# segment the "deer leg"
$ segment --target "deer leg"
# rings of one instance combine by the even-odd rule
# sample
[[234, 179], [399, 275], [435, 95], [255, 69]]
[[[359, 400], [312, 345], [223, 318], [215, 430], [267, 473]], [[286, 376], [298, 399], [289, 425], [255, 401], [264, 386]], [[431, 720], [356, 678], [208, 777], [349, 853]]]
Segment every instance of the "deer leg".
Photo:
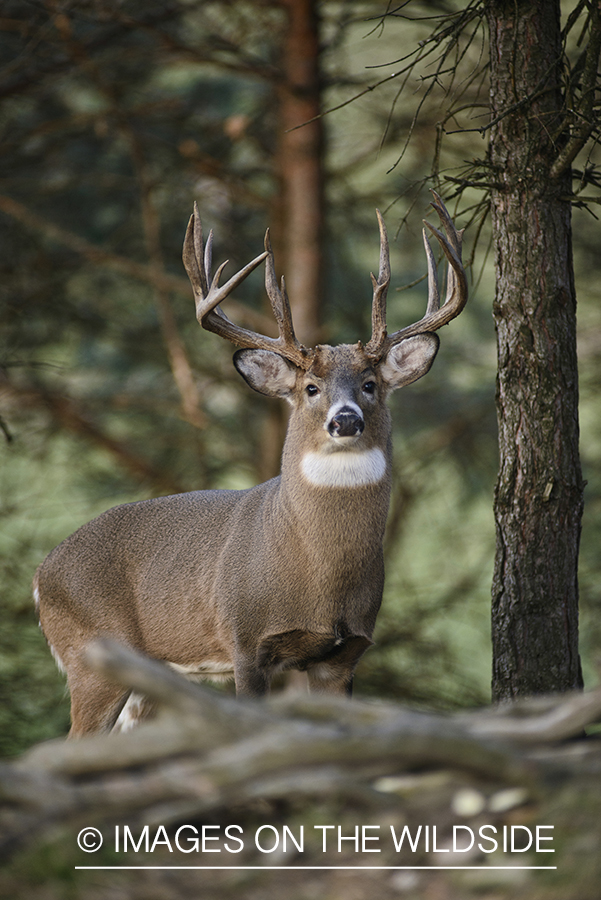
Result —
[[352, 694], [352, 690], [354, 670], [354, 666], [350, 669], [328, 662], [316, 665], [308, 670], [309, 687], [310, 693], [326, 693], [341, 694], [349, 696]]
[[67, 676], [71, 699], [71, 728], [68, 737], [75, 738], [90, 734], [111, 730], [127, 699], [128, 691], [122, 687], [112, 684], [86, 668], [72, 665], [68, 670]]
[[354, 672], [359, 659], [372, 642], [364, 636], [350, 635], [342, 643], [337, 645], [327, 658], [308, 668], [309, 688], [312, 693], [331, 693], [351, 695], [352, 691]]
[[236, 661], [234, 667], [236, 694], [240, 696], [261, 697], [268, 693], [271, 679], [271, 670], [258, 666], [254, 658], [250, 659], [244, 658]]
[[155, 716], [157, 709], [157, 704], [153, 701], [142, 695], [132, 692], [130, 692], [112, 728], [113, 733], [127, 732], [138, 725], [139, 723], [147, 720]]

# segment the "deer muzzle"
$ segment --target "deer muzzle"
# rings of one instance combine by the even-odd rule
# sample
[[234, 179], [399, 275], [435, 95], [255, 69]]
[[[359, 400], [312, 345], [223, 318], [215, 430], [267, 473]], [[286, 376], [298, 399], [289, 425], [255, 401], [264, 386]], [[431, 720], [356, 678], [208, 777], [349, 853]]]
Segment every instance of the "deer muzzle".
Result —
[[356, 410], [348, 406], [342, 406], [330, 419], [327, 426], [328, 433], [333, 437], [355, 437], [361, 434], [364, 429], [364, 421], [362, 415]]

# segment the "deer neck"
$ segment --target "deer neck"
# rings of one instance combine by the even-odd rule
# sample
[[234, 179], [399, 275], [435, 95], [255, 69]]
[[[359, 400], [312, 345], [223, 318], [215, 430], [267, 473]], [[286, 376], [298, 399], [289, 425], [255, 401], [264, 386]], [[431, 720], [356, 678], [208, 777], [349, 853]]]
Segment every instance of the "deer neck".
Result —
[[330, 547], [333, 540], [346, 544], [351, 541], [381, 542], [387, 516], [391, 489], [391, 442], [388, 436], [383, 446], [377, 444], [325, 453], [297, 441], [294, 435], [288, 434], [282, 457], [282, 471], [279, 492], [279, 501], [288, 519], [297, 521], [299, 532], [307, 537], [314, 536], [316, 540], [322, 540], [325, 534]]

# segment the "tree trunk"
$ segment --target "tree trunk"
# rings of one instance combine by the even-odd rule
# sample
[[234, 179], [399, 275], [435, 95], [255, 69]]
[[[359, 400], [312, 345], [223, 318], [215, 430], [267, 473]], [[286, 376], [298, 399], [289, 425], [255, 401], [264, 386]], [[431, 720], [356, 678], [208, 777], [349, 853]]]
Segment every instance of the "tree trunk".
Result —
[[561, 65], [560, 0], [491, 0], [486, 9], [490, 34], [492, 119], [491, 157], [493, 182], [492, 209], [497, 272], [494, 311], [498, 345], [497, 407], [499, 431], [500, 467], [494, 503], [497, 543], [492, 592], [493, 698], [505, 699], [523, 694], [562, 691], [583, 685], [578, 652], [578, 612], [577, 569], [583, 490], [578, 448], [578, 391], [576, 345], [576, 304], [572, 261], [569, 169], [553, 181], [550, 169], [562, 147], [560, 69]]
[[[313, 347], [320, 339], [322, 296], [324, 195], [323, 186], [323, 127], [319, 116], [321, 107], [320, 96], [321, 87], [320, 66], [319, 25], [315, 0], [279, 0], [287, 15], [282, 40], [280, 66], [283, 77], [278, 89], [278, 140], [275, 166], [279, 187], [272, 210], [272, 242], [278, 274], [284, 273], [296, 335], [302, 343]], [[281, 453], [287, 425], [287, 411], [279, 401], [274, 401], [264, 429], [260, 459], [259, 477], [264, 480], [279, 474]]]
[[320, 114], [320, 81], [318, 21], [315, 0], [280, 0], [288, 15], [288, 22], [282, 47], [281, 65], [284, 76], [279, 93], [280, 129], [277, 166], [280, 182], [282, 210], [282, 267], [288, 288], [296, 333], [300, 341], [310, 346], [317, 342], [320, 319], [322, 280], [323, 184], [323, 132]]

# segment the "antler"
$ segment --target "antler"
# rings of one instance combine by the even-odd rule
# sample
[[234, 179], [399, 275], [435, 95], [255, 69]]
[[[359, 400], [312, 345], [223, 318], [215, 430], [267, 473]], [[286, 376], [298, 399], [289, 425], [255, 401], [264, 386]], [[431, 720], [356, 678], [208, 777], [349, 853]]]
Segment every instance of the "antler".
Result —
[[408, 337], [423, 333], [436, 331], [457, 316], [464, 308], [468, 295], [466, 275], [461, 260], [461, 247], [463, 231], [457, 231], [443, 202], [437, 193], [432, 190], [434, 199], [431, 204], [438, 214], [444, 229], [445, 235], [424, 219], [424, 224], [438, 240], [448, 260], [447, 291], [445, 302], [441, 308], [435, 259], [424, 228], [423, 237], [428, 265], [428, 302], [426, 312], [422, 319], [389, 335], [386, 330], [386, 296], [390, 279], [389, 249], [386, 229], [379, 211], [377, 211], [381, 241], [379, 274], [377, 279], [372, 275], [374, 290], [372, 308], [372, 336], [365, 348], [367, 354], [377, 361], [383, 357], [393, 346]]
[[[314, 353], [300, 344], [294, 334], [291, 312], [283, 278], [279, 290], [275, 273], [273, 254], [268, 231], [265, 236], [265, 251], [249, 263], [220, 287], [218, 281], [227, 261], [220, 265], [210, 283], [212, 262], [212, 250], [213, 232], [211, 231], [204, 247], [201, 221], [196, 202], [194, 212], [189, 221], [183, 248], [183, 261], [194, 292], [197, 318], [202, 327], [227, 339], [244, 348], [273, 350], [302, 368], [309, 368]], [[246, 329], [233, 323], [218, 306], [264, 259], [266, 263], [265, 286], [278, 327], [279, 338], [272, 338]]]

